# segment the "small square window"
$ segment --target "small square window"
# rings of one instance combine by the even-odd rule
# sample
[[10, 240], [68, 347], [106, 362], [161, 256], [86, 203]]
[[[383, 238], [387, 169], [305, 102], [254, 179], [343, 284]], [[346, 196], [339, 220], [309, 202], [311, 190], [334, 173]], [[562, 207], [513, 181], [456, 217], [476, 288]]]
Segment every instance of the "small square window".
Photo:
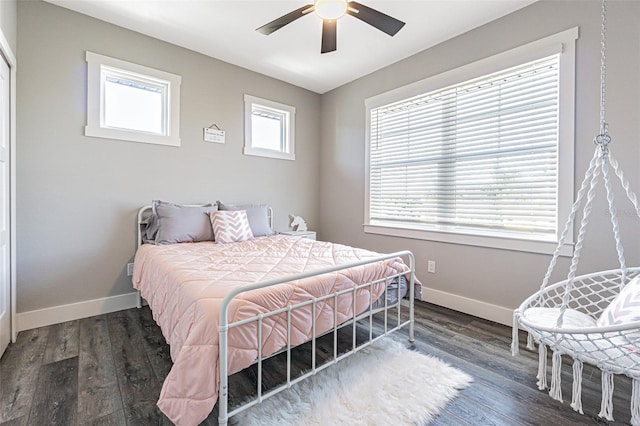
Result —
[[295, 160], [294, 139], [295, 108], [290, 106], [248, 95], [245, 95], [245, 143], [244, 154], [282, 159]]
[[180, 146], [179, 131], [179, 104], [181, 77], [172, 74], [89, 52], [87, 52], [88, 72], [88, 111], [85, 135], [90, 136], [176, 146]]

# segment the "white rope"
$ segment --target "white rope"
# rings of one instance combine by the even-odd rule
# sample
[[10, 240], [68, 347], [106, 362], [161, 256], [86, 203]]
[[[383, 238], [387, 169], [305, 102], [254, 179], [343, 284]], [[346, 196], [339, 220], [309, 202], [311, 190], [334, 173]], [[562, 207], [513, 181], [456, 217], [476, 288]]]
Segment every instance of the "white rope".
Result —
[[609, 152], [609, 162], [614, 170], [615, 173], [618, 177], [621, 183], [621, 185], [625, 191], [628, 198], [632, 203], [636, 211], [637, 216], [640, 218], [640, 207], [636, 195], [630, 188], [629, 181], [625, 177], [623, 171], [619, 167], [617, 160], [613, 156], [612, 152]]
[[614, 202], [614, 196], [609, 177], [608, 162], [609, 164], [609, 154], [607, 149], [603, 155], [603, 161], [602, 165], [603, 179], [606, 191], [609, 210], [616, 246], [620, 267], [622, 274], [620, 284], [621, 288], [626, 281], [626, 262], [624, 256], [624, 251], [621, 240], [616, 208]]
[[606, 0], [602, 0], [601, 17], [601, 49], [600, 84], [600, 134], [606, 134], [605, 106], [606, 90], [606, 23], [607, 19]]
[[[602, 157], [598, 156], [596, 160], [596, 165], [591, 178], [589, 189], [587, 193], [587, 200], [583, 209], [583, 215], [580, 226], [577, 240], [574, 249], [574, 255], [573, 255], [563, 297], [559, 315], [557, 321], [557, 327], [561, 329], [563, 321], [564, 315], [567, 308], [571, 292], [574, 286], [575, 277], [583, 246], [585, 232], [590, 218], [597, 180], [600, 172], [600, 166], [602, 162]], [[600, 148], [599, 146], [596, 150], [597, 152]]]
[[532, 350], [536, 349], [535, 348], [534, 343], [534, 339], [531, 333], [528, 333], [527, 336], [527, 349]]
[[632, 382], [631, 410], [631, 422], [630, 422], [632, 426], [640, 426], [640, 379], [634, 379]]
[[581, 414], [585, 414], [583, 412], [581, 399], [582, 377], [583, 367], [583, 363], [577, 359], [575, 359], [573, 365], [573, 380], [572, 397], [572, 401], [570, 405], [573, 409]]
[[601, 410], [598, 416], [606, 419], [613, 422], [613, 395], [614, 387], [613, 374], [602, 370], [602, 395]]
[[518, 319], [519, 311], [516, 309], [513, 314], [512, 337], [511, 350], [512, 356], [519, 355], [519, 334], [518, 332], [519, 328], [518, 323]]
[[552, 398], [558, 401], [562, 402], [561, 377], [561, 372], [562, 362], [561, 353], [554, 350], [552, 358], [552, 369], [551, 386], [549, 394]]
[[547, 386], [546, 374], [547, 358], [547, 350], [546, 345], [540, 342], [539, 347], [539, 362], [537, 378], [538, 379], [537, 384], [539, 390], [544, 390]]

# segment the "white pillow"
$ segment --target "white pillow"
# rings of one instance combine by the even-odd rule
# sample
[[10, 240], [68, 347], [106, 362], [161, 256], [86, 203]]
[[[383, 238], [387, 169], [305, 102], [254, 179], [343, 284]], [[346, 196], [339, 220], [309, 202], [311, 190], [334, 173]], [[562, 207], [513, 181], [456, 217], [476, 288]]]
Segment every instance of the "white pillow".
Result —
[[254, 238], [247, 217], [246, 211], [242, 210], [237, 211], [214, 211], [210, 213], [211, 224], [214, 237], [216, 243], [226, 243], [250, 240]]
[[[535, 307], [526, 309], [523, 313], [523, 317], [528, 321], [536, 325], [548, 328], [555, 328], [557, 324], [557, 320], [560, 314], [560, 308], [550, 308]], [[573, 309], [566, 309], [563, 318], [562, 328], [568, 329], [581, 328], [588, 328], [596, 326], [596, 322], [593, 318], [586, 314]]]
[[627, 283], [618, 295], [601, 314], [597, 321], [598, 326], [603, 327], [640, 321], [640, 276], [637, 276]]

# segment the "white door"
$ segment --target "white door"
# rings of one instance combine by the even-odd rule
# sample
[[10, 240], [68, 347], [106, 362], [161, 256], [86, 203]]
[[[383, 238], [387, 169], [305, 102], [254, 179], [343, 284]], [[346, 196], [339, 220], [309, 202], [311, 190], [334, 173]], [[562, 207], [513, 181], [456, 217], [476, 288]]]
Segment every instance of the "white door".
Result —
[[10, 342], [11, 334], [11, 295], [10, 288], [11, 284], [10, 261], [11, 257], [10, 246], [10, 141], [9, 137], [10, 97], [10, 86], [9, 81], [10, 77], [9, 66], [0, 55], [0, 357]]

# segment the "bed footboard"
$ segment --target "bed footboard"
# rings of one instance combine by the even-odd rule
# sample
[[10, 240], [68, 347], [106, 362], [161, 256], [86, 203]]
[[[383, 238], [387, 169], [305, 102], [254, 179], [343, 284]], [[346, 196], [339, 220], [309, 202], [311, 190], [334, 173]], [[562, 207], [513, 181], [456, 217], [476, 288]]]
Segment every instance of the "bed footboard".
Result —
[[[220, 376], [218, 405], [219, 411], [219, 426], [227, 425], [230, 417], [249, 408], [336, 363], [368, 346], [375, 341], [408, 325], [409, 342], [414, 343], [415, 258], [410, 251], [402, 251], [365, 260], [253, 284], [240, 287], [232, 291], [223, 299], [219, 317], [219, 350]], [[228, 312], [231, 301], [239, 294], [292, 281], [302, 280], [313, 276], [331, 273], [401, 257], [409, 267], [407, 271], [395, 273], [386, 277], [319, 297], [312, 297], [302, 302], [236, 322], [228, 323]], [[229, 411], [229, 331], [235, 327], [243, 326], [250, 323], [257, 323], [257, 397]], [[262, 393], [262, 362], [276, 354], [262, 355], [262, 325], [264, 320], [272, 316], [286, 314], [287, 344], [279, 353], [286, 352], [286, 382], [266, 392]], [[294, 346], [291, 343], [291, 318], [294, 310], [310, 306], [312, 314], [311, 359], [311, 369], [295, 378], [291, 378], [291, 351]], [[316, 331], [316, 312], [318, 304], [323, 302], [333, 303], [333, 328], [325, 333], [333, 333], [333, 358], [321, 365], [316, 365], [316, 341], [320, 336]], [[371, 297], [373, 286], [398, 278], [402, 275], [408, 278], [408, 319], [403, 321], [401, 317], [401, 306], [406, 306], [400, 294], [400, 286], [394, 291], [398, 292], [397, 302], [389, 304], [387, 299], [387, 284], [382, 296], [384, 300], [384, 306], [372, 309], [374, 302]], [[351, 325], [353, 329], [352, 348], [344, 353], [338, 354], [337, 335], [338, 329]], [[338, 297], [350, 294], [353, 301], [352, 318], [338, 324]], [[356, 313], [356, 292], [362, 289], [369, 290], [369, 309], [361, 313]], [[368, 323], [369, 339], [358, 345], [356, 341], [356, 327], [363, 321]], [[379, 313], [384, 314], [383, 329], [381, 335], [373, 336], [374, 316]], [[396, 310], [396, 320], [390, 325], [388, 320], [391, 308]]]

